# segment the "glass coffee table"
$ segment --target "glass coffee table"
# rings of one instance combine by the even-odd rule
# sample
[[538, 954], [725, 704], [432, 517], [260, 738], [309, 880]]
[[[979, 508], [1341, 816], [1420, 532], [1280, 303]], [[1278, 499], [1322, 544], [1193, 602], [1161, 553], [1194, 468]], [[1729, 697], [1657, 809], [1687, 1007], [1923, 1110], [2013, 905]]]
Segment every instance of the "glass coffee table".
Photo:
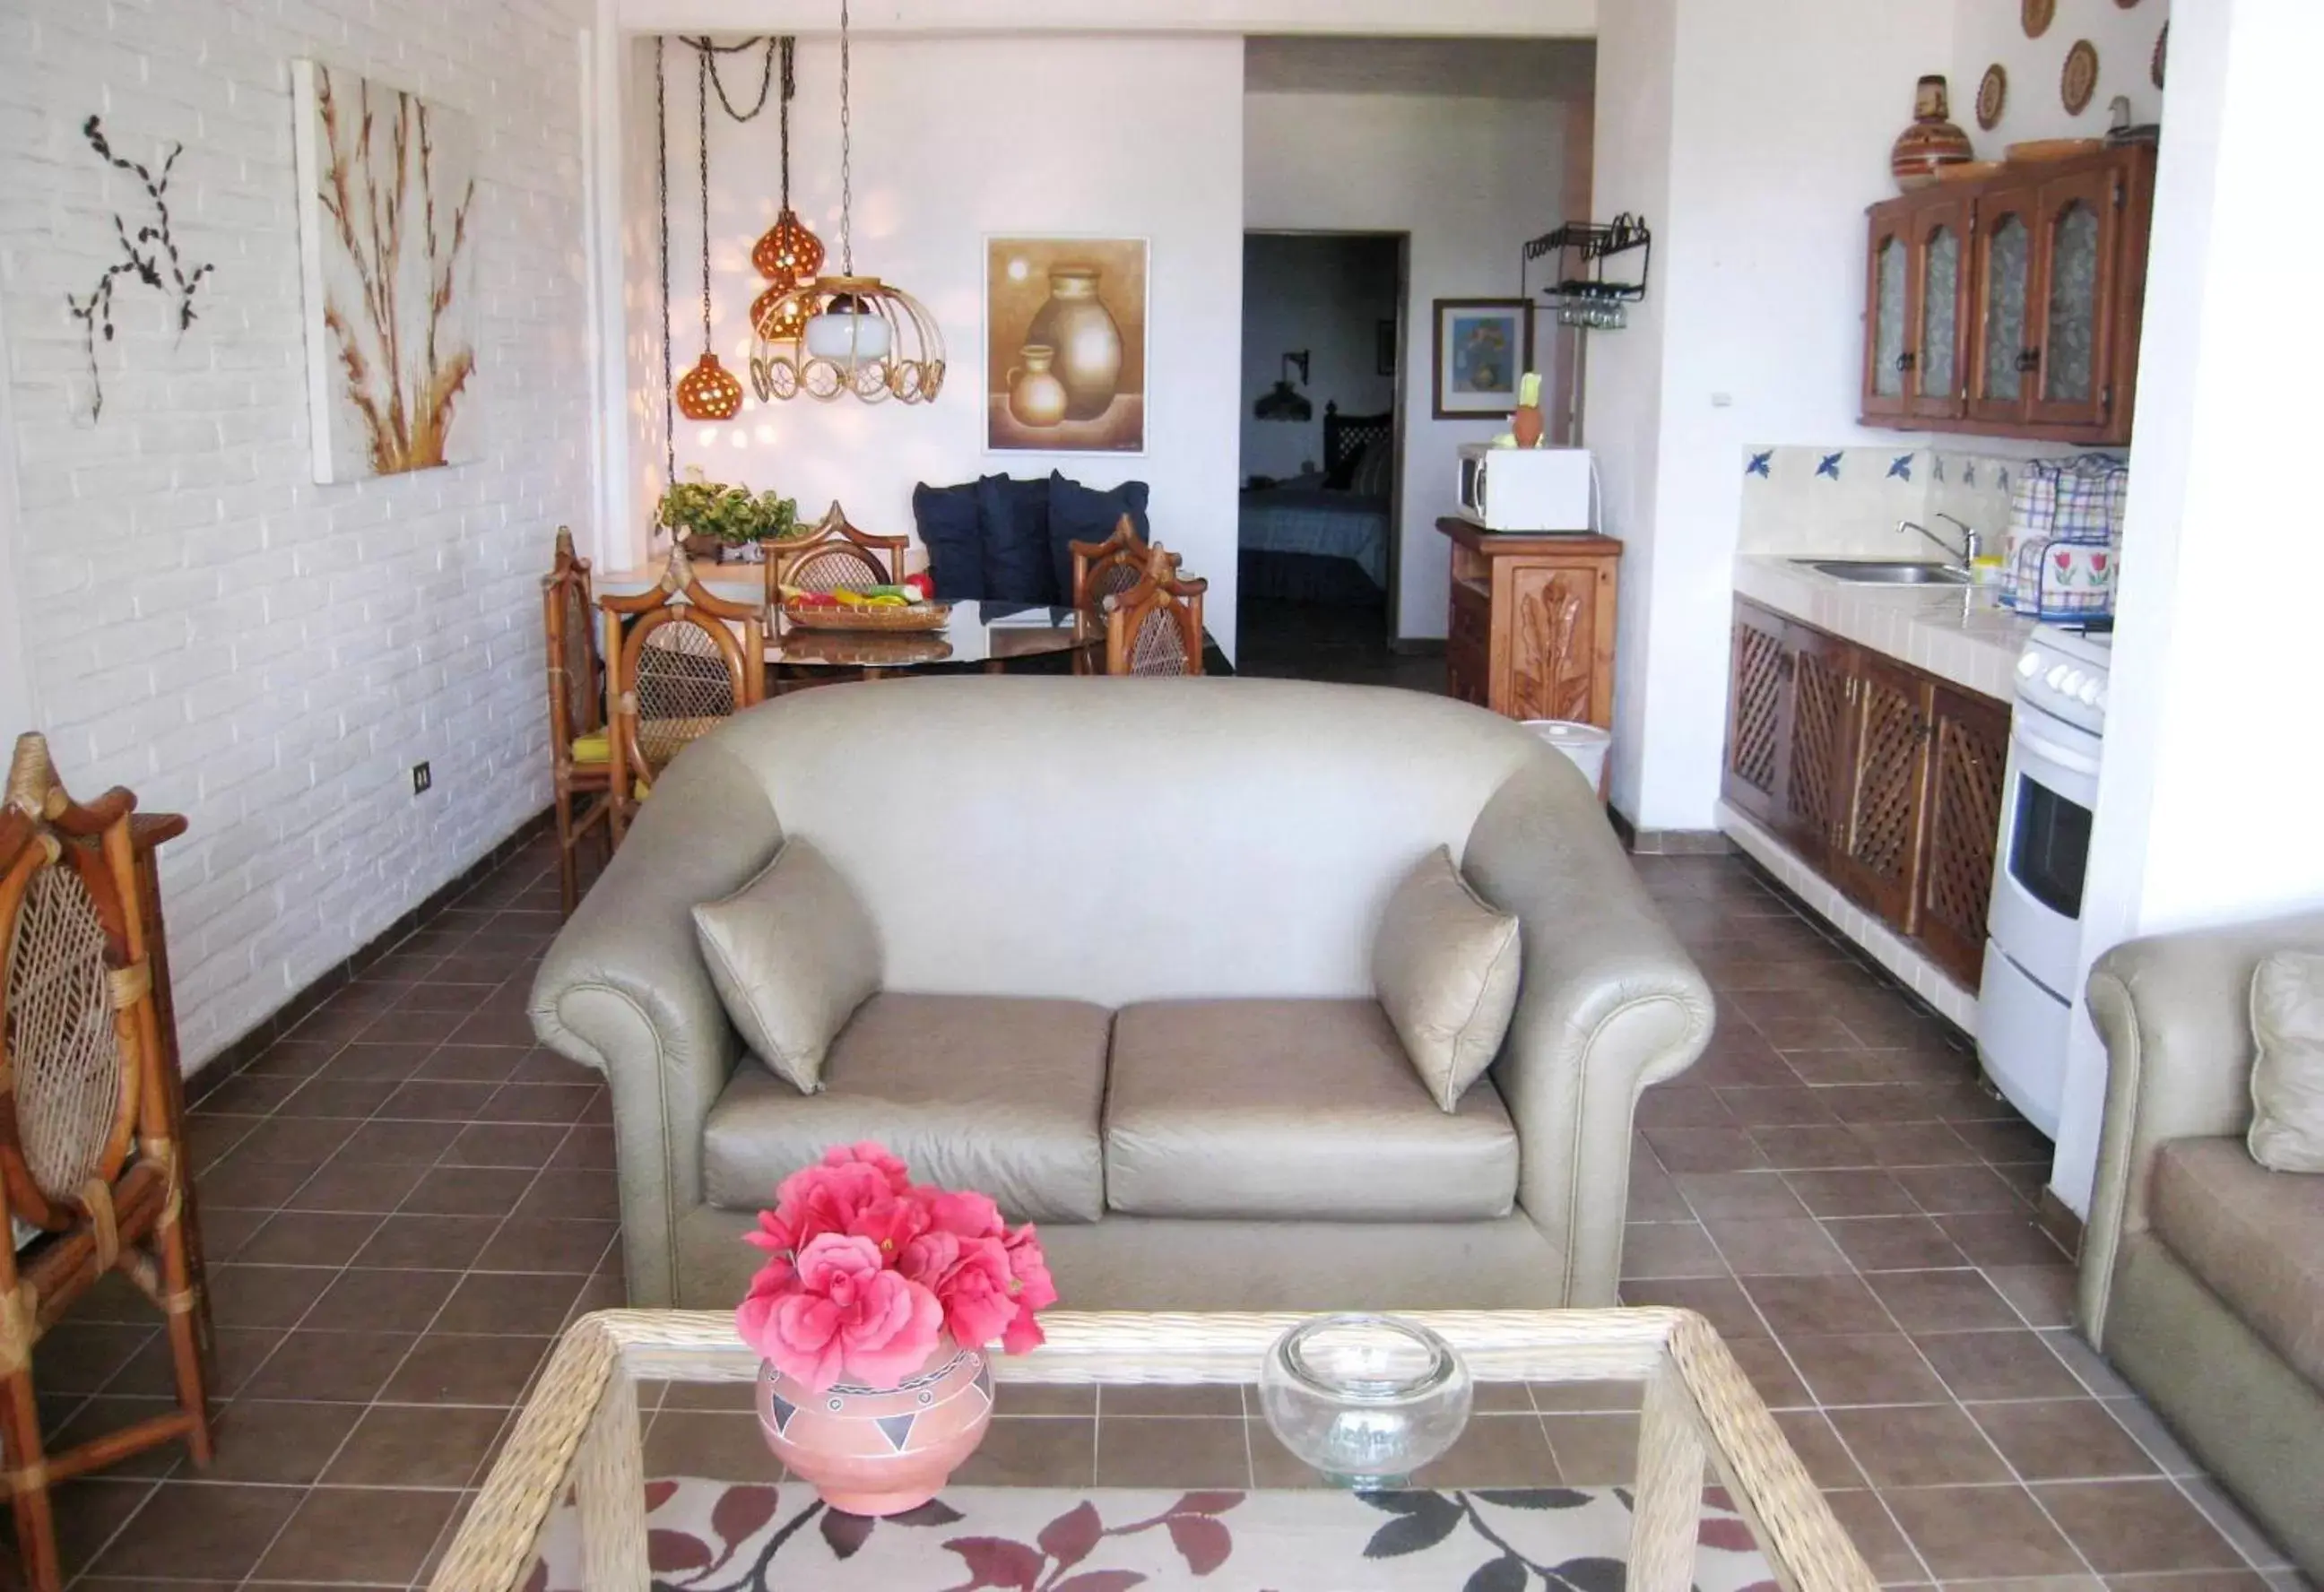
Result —
[[[760, 1367], [724, 1312], [604, 1311], [567, 1330], [429, 1585], [440, 1592], [786, 1586], [899, 1587], [916, 1583], [897, 1554], [945, 1572], [926, 1584], [1101, 1589], [1176, 1584], [1235, 1567], [1207, 1585], [1400, 1588], [1443, 1586], [1493, 1592], [1545, 1586], [1554, 1592], [1706, 1592], [1774, 1578], [1795, 1592], [1875, 1592], [1876, 1580], [1715, 1330], [1692, 1311], [1654, 1309], [1414, 1313], [1457, 1349], [1477, 1380], [1479, 1424], [1558, 1420], [1508, 1413], [1616, 1406], [1635, 1444], [1599, 1487], [1570, 1486], [1571, 1467], [1504, 1455], [1490, 1485], [1422, 1471], [1407, 1489], [1364, 1495], [1315, 1486], [1259, 1422], [1247, 1419], [1246, 1486], [1051, 1491], [959, 1486], [907, 1515], [877, 1523], [826, 1510], [768, 1457], [754, 1486], [649, 1480], [640, 1391], [726, 1383], [740, 1411]], [[999, 1411], [1056, 1412], [1076, 1396], [1152, 1409], [1157, 1395], [1235, 1401], [1296, 1315], [1049, 1312], [1047, 1344], [1028, 1356], [993, 1357]], [[706, 1488], [682, 1521], [686, 1487]]]

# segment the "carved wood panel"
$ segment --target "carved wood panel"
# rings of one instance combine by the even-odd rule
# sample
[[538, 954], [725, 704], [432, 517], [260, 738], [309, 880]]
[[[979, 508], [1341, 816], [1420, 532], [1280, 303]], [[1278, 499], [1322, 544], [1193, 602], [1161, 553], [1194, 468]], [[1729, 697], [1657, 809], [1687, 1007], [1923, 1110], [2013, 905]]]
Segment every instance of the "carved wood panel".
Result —
[[1587, 568], [1519, 568], [1510, 576], [1515, 612], [1508, 713], [1519, 719], [1559, 719], [1589, 722], [1595, 676], [1593, 621], [1596, 591], [1596, 574]]

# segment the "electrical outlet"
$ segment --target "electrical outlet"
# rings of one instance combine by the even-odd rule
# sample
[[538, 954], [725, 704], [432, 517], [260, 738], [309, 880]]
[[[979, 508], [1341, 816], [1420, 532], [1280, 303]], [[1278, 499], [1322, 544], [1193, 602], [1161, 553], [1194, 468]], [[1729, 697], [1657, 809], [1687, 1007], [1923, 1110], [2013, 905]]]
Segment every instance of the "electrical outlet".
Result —
[[423, 760], [413, 765], [411, 769], [412, 787], [415, 796], [426, 793], [432, 787], [432, 778], [429, 762]]

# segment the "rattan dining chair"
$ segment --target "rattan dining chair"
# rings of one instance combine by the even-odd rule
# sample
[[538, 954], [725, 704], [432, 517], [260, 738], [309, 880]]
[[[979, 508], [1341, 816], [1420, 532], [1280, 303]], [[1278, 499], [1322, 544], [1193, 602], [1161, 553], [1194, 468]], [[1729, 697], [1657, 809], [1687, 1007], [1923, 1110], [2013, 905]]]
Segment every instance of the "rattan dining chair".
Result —
[[[1071, 605], [1096, 627], [1104, 624], [1103, 600], [1130, 591], [1144, 578], [1150, 551], [1148, 543], [1139, 536], [1128, 513], [1121, 515], [1113, 531], [1101, 542], [1071, 541], [1067, 544], [1072, 561]], [[1075, 674], [1089, 673], [1093, 661], [1089, 651], [1078, 650], [1073, 655], [1073, 667]], [[1170, 555], [1170, 568], [1175, 571], [1180, 565], [1179, 556]]]
[[542, 580], [549, 725], [561, 909], [569, 917], [578, 900], [578, 846], [594, 831], [601, 832], [611, 852], [612, 745], [605, 722], [604, 673], [599, 654], [592, 594], [590, 561], [576, 556], [570, 529], [560, 527], [556, 534], [554, 567]]
[[841, 505], [835, 501], [821, 520], [802, 538], [765, 544], [770, 605], [779, 602], [778, 588], [825, 593], [844, 587], [900, 584], [908, 538], [902, 536], [874, 536], [850, 524]]
[[[149, 947], [137, 899], [131, 820], [135, 797], [117, 787], [87, 806], [74, 802], [59, 784], [40, 736], [18, 741], [0, 814], [0, 1198], [22, 1243], [0, 1254], [0, 1441], [26, 1583], [40, 1592], [62, 1587], [51, 1490], [69, 1478], [180, 1438], [198, 1465], [208, 1466], [213, 1447], [199, 1340], [196, 1272], [187, 1226], [184, 1148], [174, 1140]], [[124, 1274], [165, 1315], [177, 1406], [66, 1449], [49, 1451], [41, 1431], [34, 1370], [38, 1342], [78, 1298], [114, 1270]]]
[[608, 663], [608, 699], [612, 705], [610, 786], [612, 836], [616, 847], [654, 778], [686, 746], [764, 696], [765, 653], [762, 608], [722, 599], [701, 584], [681, 547], [673, 547], [657, 585], [634, 596], [604, 595], [597, 600], [604, 616], [604, 654]]
[[1157, 543], [1149, 548], [1143, 577], [1134, 586], [1100, 600], [1106, 624], [1106, 671], [1109, 675], [1198, 676], [1204, 672], [1203, 598], [1208, 585], [1205, 579], [1181, 580], [1176, 574], [1178, 559]]

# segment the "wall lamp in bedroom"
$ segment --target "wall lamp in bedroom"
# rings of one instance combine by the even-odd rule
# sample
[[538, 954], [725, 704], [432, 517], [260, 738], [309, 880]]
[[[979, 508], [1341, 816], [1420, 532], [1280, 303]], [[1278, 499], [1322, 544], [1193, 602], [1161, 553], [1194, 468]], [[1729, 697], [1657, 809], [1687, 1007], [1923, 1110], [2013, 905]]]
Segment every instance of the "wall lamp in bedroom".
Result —
[[1292, 376], [1295, 370], [1301, 383], [1310, 381], [1311, 350], [1286, 352], [1281, 357], [1281, 375], [1271, 390], [1259, 397], [1254, 405], [1254, 415], [1257, 419], [1292, 422], [1309, 422], [1314, 415], [1312, 401], [1293, 384]]

